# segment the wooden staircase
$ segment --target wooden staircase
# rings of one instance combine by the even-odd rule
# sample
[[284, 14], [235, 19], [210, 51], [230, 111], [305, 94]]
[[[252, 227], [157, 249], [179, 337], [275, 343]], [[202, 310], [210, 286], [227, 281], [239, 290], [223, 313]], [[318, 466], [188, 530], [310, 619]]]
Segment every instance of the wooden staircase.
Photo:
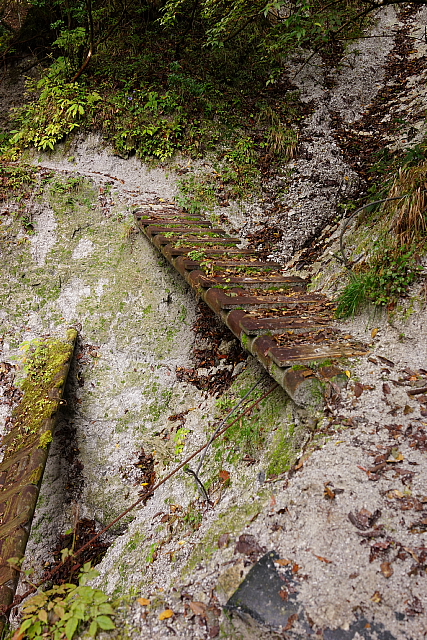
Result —
[[[141, 205], [134, 213], [137, 226], [182, 276], [198, 295], [221, 319], [250, 353], [257, 357], [273, 378], [299, 403], [307, 404], [307, 393], [301, 393], [301, 385], [314, 384], [309, 378], [318, 378], [314, 372], [296, 373], [299, 369], [328, 360], [336, 360], [367, 354], [367, 349], [348, 335], [343, 335], [333, 324], [334, 302], [320, 294], [307, 292], [307, 281], [297, 276], [286, 274], [278, 263], [262, 260], [256, 251], [240, 247], [242, 240], [231, 236], [202, 216], [188, 213], [171, 203]], [[296, 364], [301, 366], [291, 370]]]

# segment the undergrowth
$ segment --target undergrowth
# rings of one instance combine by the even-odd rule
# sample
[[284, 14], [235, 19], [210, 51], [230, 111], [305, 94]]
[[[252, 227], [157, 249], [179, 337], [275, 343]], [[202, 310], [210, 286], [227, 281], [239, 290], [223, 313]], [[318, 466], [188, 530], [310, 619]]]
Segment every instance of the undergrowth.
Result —
[[409, 287], [425, 272], [420, 260], [426, 253], [427, 219], [427, 161], [413, 166], [401, 166], [395, 174], [385, 182], [386, 189], [380, 195], [393, 198], [403, 195], [402, 199], [386, 202], [376, 212], [364, 216], [363, 223], [370, 226], [376, 240], [371, 243], [369, 253], [361, 265], [356, 265], [351, 273], [349, 282], [339, 296], [336, 316], [343, 318], [353, 316], [360, 308], [369, 303], [392, 310], [400, 297], [405, 296]]
[[13, 638], [33, 640], [71, 640], [79, 632], [87, 630], [87, 637], [95, 638], [99, 631], [115, 629], [115, 625], [112, 619], [114, 615], [114, 610], [105, 593], [86, 584], [88, 580], [92, 579], [100, 574], [91, 569], [90, 563], [86, 563], [81, 572], [78, 585], [72, 584], [55, 585], [51, 589], [41, 592], [24, 603], [22, 622], [18, 631], [14, 634]]

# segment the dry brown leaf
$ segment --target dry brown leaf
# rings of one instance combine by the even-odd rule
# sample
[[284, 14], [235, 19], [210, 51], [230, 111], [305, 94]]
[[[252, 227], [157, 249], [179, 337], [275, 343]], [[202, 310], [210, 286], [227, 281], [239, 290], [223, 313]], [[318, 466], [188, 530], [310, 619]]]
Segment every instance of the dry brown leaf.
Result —
[[379, 330], [379, 328], [377, 327], [373, 329], [372, 328], [371, 337], [374, 339], [376, 336]]
[[227, 482], [230, 478], [230, 474], [229, 472], [225, 470], [221, 470], [219, 473], [219, 475], [220, 479], [224, 482]]
[[404, 494], [400, 491], [396, 489], [394, 490], [393, 490], [388, 493], [387, 492], [387, 497], [391, 499], [394, 498], [400, 499], [404, 497]]
[[316, 558], [323, 562], [328, 563], [328, 564], [333, 562], [333, 561], [326, 558], [325, 557], [314, 554], [313, 554]]
[[289, 616], [287, 623], [283, 630], [286, 631], [290, 630], [298, 619], [299, 615], [296, 613]]
[[390, 578], [393, 575], [394, 571], [392, 566], [390, 562], [384, 562], [380, 564], [381, 571], [386, 578]]
[[165, 609], [159, 616], [159, 620], [163, 620], [171, 618], [174, 614], [174, 612], [170, 609]]
[[375, 591], [375, 592], [371, 598], [372, 601], [376, 603], [381, 603], [382, 601], [382, 595], [377, 591]]
[[225, 533], [221, 535], [218, 540], [218, 548], [222, 548], [227, 547], [230, 539], [230, 537], [229, 533]]
[[137, 601], [140, 605], [145, 606], [146, 606], [150, 605], [151, 601], [148, 599], [141, 597], [137, 599]]
[[291, 561], [287, 559], [279, 559], [274, 561], [281, 566], [286, 566], [292, 563], [291, 562]]
[[362, 395], [364, 388], [362, 384], [358, 382], [356, 382], [354, 386], [354, 395], [358, 398]]
[[384, 394], [390, 394], [391, 392], [390, 386], [386, 383], [383, 383], [382, 389]]
[[195, 615], [199, 615], [203, 617], [206, 615], [206, 606], [203, 602], [194, 601], [189, 603], [189, 605], [191, 609]]
[[325, 483], [324, 494], [325, 498], [330, 499], [335, 499], [336, 495], [333, 489], [326, 484]]

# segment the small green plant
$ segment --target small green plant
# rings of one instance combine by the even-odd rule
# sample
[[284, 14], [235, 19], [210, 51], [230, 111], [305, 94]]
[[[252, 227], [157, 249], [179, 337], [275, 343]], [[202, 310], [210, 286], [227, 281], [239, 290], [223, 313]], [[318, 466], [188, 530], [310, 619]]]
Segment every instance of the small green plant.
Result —
[[187, 257], [191, 260], [199, 262], [206, 259], [208, 257], [207, 256], [204, 250], [192, 250], [194, 251], [190, 251], [187, 255]]
[[215, 264], [214, 260], [210, 259], [205, 259], [200, 262], [200, 266], [203, 271], [204, 271], [206, 275], [211, 276], [215, 275]]
[[78, 585], [70, 584], [58, 585], [31, 598], [23, 607], [23, 620], [18, 633], [20, 638], [32, 640], [72, 640], [76, 633], [87, 629], [90, 637], [95, 638], [99, 630], [111, 630], [116, 627], [112, 619], [114, 612], [112, 605], [107, 602], [108, 596], [102, 591], [87, 585], [87, 581], [94, 578], [100, 574], [91, 568], [90, 562], [83, 566], [80, 576]]
[[189, 526], [192, 530], [196, 531], [201, 525], [203, 520], [203, 516], [200, 510], [196, 508], [192, 502], [188, 507], [187, 511], [183, 517], [184, 523]]
[[175, 454], [177, 455], [181, 455], [184, 449], [186, 437], [190, 432], [190, 430], [186, 428], [179, 428], [173, 438], [173, 439], [175, 443]]
[[336, 313], [337, 318], [345, 318], [352, 317], [369, 301], [369, 293], [372, 283], [372, 276], [367, 273], [362, 274], [351, 274], [350, 281], [338, 297], [338, 301]]
[[157, 551], [160, 545], [159, 543], [152, 543], [150, 547], [147, 557], [147, 562], [151, 564], [152, 563], [153, 563], [157, 556]]
[[377, 243], [375, 252], [371, 258], [368, 268], [365, 272], [353, 273], [349, 283], [339, 296], [336, 312], [337, 318], [345, 318], [354, 316], [361, 308], [369, 302], [377, 306], [390, 307], [394, 306], [398, 299], [405, 294], [409, 286], [413, 284], [423, 270], [422, 266], [418, 264], [414, 249], [403, 246], [397, 250], [392, 247], [385, 247], [381, 244]]

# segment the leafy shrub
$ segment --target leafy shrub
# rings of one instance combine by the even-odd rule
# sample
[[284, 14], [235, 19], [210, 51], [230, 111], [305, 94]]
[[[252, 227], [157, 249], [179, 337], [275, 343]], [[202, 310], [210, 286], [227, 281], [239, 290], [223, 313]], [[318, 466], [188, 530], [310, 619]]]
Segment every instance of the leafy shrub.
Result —
[[181, 140], [185, 126], [182, 109], [174, 92], [168, 91], [161, 93], [151, 90], [135, 90], [118, 92], [106, 101], [105, 107], [102, 111], [103, 127], [111, 138], [117, 151], [125, 154], [136, 153], [141, 157], [152, 156], [161, 160], [171, 157], [181, 146]]
[[111, 618], [114, 614], [112, 606], [107, 602], [108, 597], [105, 593], [86, 584], [88, 580], [95, 577], [99, 574], [90, 568], [90, 563], [86, 563], [83, 567], [79, 581], [79, 585], [69, 584], [58, 585], [31, 598], [23, 607], [23, 621], [18, 632], [19, 638], [33, 640], [72, 640], [75, 634], [87, 627], [90, 637], [95, 638], [99, 630], [110, 630], [116, 628]]
[[103, 99], [97, 91], [88, 92], [84, 86], [77, 83], [69, 83], [46, 76], [36, 85], [29, 86], [31, 91], [41, 90], [39, 98], [27, 104], [17, 112], [16, 120], [20, 128], [12, 132], [11, 145], [22, 147], [34, 146], [38, 150], [53, 149], [55, 144], [61, 140], [84, 122], [89, 121], [97, 103]]

